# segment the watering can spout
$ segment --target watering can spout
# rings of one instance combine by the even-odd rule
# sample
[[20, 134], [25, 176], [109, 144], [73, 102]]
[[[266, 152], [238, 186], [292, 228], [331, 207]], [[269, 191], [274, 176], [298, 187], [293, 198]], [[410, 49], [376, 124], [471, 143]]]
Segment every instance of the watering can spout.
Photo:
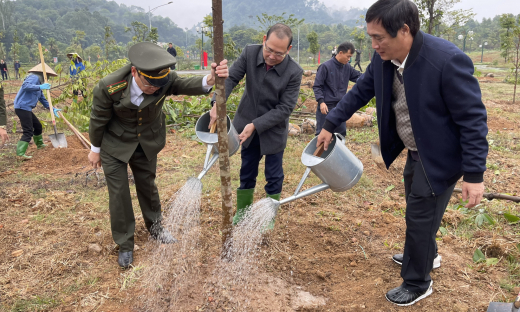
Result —
[[200, 180], [204, 177], [204, 176], [214, 164], [217, 160], [219, 156], [219, 154], [217, 153], [212, 154], [213, 145], [212, 144], [208, 144], [208, 147], [204, 164], [204, 167], [202, 171], [197, 178]]
[[323, 183], [322, 184], [312, 187], [296, 194], [286, 198], [280, 201], [279, 204], [282, 205], [307, 196], [317, 193], [330, 188], [331, 187], [327, 184]]

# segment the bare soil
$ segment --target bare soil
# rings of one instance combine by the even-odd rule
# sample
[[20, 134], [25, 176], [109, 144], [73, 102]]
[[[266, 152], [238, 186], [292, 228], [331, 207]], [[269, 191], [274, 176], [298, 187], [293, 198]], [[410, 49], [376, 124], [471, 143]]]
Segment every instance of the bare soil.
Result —
[[[497, 225], [476, 227], [467, 215], [449, 208], [442, 222], [448, 233], [438, 237], [439, 252], [442, 257], [442, 266], [432, 272], [434, 293], [410, 308], [399, 308], [386, 301], [384, 294], [401, 283], [400, 267], [391, 260], [391, 255], [402, 252], [406, 227], [404, 216], [404, 188], [401, 181], [405, 158], [404, 153], [388, 171], [380, 169], [371, 159], [369, 141], [348, 139], [347, 147], [364, 163], [364, 177], [355, 188], [344, 193], [322, 192], [283, 206], [278, 214], [274, 231], [266, 237], [260, 251], [260, 274], [253, 292], [230, 288], [224, 293], [214, 294], [210, 278], [220, 253], [221, 194], [218, 185], [218, 169], [213, 167], [203, 182], [205, 186], [202, 202], [200, 254], [198, 273], [182, 291], [183, 295], [176, 306], [164, 311], [295, 311], [296, 292], [301, 291], [326, 298], [325, 306], [299, 309], [309, 311], [486, 311], [489, 301], [512, 301], [520, 286], [520, 273], [518, 263], [520, 237], [517, 225], [505, 223], [500, 211], [520, 215], [520, 205], [506, 201], [493, 201], [483, 204], [497, 221]], [[134, 268], [124, 271], [117, 266], [117, 249], [111, 237], [106, 187], [85, 176], [90, 170], [87, 159], [88, 152], [75, 137], [68, 136], [68, 149], [45, 148], [38, 151], [33, 144], [28, 151], [33, 160], [22, 162], [15, 158], [13, 145], [4, 146], [0, 151], [6, 155], [5, 166], [0, 171], [0, 311], [143, 311], [142, 269], [150, 263], [151, 247], [140, 213], [136, 213], [135, 241], [139, 247], [134, 256]], [[503, 100], [485, 102], [488, 108], [490, 136], [499, 147], [490, 149], [488, 164], [494, 166], [484, 174], [487, 192], [517, 194], [520, 184], [518, 153], [520, 149], [519, 107]], [[201, 171], [205, 148], [180, 132], [168, 135], [166, 148], [159, 154], [158, 183], [163, 205], [179, 189], [188, 176]], [[298, 163], [301, 150], [313, 136], [290, 137], [285, 157], [286, 175], [282, 197], [290, 196], [298, 183], [304, 168]], [[494, 266], [473, 262], [472, 257], [476, 248], [481, 248], [488, 258], [495, 257], [500, 262]], [[236, 308], [234, 297], [249, 296], [250, 304], [247, 309]], [[232, 156], [232, 180], [238, 179], [238, 156]], [[256, 198], [263, 198], [263, 177], [259, 177]], [[351, 130], [349, 136], [353, 138], [375, 128]], [[101, 246], [100, 252], [88, 249], [93, 243]], [[454, 194], [451, 204], [459, 203], [460, 195]], [[306, 186], [318, 181], [311, 178]], [[136, 200], [135, 189], [131, 195]]]

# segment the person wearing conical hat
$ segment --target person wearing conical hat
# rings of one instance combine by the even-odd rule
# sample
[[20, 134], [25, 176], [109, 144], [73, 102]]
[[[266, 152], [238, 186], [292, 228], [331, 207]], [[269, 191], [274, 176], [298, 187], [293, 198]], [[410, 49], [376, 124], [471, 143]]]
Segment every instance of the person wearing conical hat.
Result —
[[[76, 53], [68, 53], [67, 56], [72, 62], [70, 66], [70, 76], [72, 80], [74, 84], [78, 78], [79, 80], [79, 73], [84, 70], [85, 70], [85, 67], [83, 63], [83, 59]], [[85, 97], [86, 87], [85, 89], [86, 84], [86, 80], [84, 78], [83, 80], [83, 86], [81, 89], [81, 96]], [[74, 90], [72, 94], [77, 95], [79, 94], [78, 90]]]
[[[27, 148], [32, 137], [38, 149], [47, 146], [43, 143], [42, 130], [42, 125], [32, 110], [37, 104], [39, 100], [46, 109], [49, 109], [49, 104], [44, 95], [42, 90], [50, 89], [51, 85], [48, 83], [44, 83], [43, 70], [42, 65], [40, 64], [28, 71], [29, 75], [25, 78], [21, 87], [15, 98], [14, 103], [15, 112], [19, 119], [23, 130], [22, 136], [19, 142], [17, 143], [16, 154], [24, 159], [30, 159], [32, 156], [25, 155]], [[58, 76], [46, 63], [45, 65], [47, 76]], [[61, 110], [54, 108], [53, 113], [59, 118], [57, 112]]]
[[204, 95], [211, 91], [216, 75], [224, 78], [228, 77], [227, 60], [222, 61], [219, 66], [214, 63], [210, 74], [204, 77], [181, 78], [169, 67], [176, 63], [176, 59], [165, 50], [157, 45], [149, 42], [141, 42], [132, 46], [128, 51], [129, 64], [103, 78], [94, 89], [89, 131], [92, 146], [88, 159], [93, 168], [103, 167], [109, 195], [109, 207], [112, 236], [119, 249], [118, 264], [126, 269], [133, 261], [135, 220], [128, 180], [128, 165], [132, 170], [138, 199], [145, 225], [153, 239], [165, 244], [176, 243], [175, 237], [161, 224], [161, 203], [155, 182], [158, 153], [163, 149], [166, 143], [166, 120], [162, 110], [165, 99], [170, 95]]

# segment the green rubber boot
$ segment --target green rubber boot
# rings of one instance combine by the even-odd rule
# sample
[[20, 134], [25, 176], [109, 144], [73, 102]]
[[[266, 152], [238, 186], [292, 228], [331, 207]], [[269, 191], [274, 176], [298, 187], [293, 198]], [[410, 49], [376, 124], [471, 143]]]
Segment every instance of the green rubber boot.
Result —
[[237, 189], [237, 210], [234, 217], [233, 218], [233, 225], [235, 225], [239, 223], [242, 219], [244, 215], [247, 210], [247, 207], [251, 205], [253, 203], [254, 193], [254, 189]]
[[38, 136], [33, 136], [33, 139], [38, 149], [43, 148], [47, 146], [48, 145], [44, 144], [42, 135], [36, 135]]
[[[277, 201], [280, 201], [281, 193], [276, 193], [278, 194], [271, 194], [273, 195], [267, 194], [266, 193], [266, 197], [271, 198]], [[266, 230], [270, 230], [274, 229], [275, 219], [273, 219], [268, 225], [265, 229]]]
[[33, 157], [31, 156], [24, 155], [28, 147], [29, 143], [24, 141], [18, 141], [17, 146], [16, 152], [17, 156], [22, 157], [25, 159], [30, 159]]

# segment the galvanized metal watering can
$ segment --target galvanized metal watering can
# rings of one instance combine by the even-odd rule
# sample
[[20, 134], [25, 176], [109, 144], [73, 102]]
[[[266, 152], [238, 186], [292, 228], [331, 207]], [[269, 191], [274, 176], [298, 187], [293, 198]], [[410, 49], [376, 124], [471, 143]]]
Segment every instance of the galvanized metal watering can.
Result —
[[[218, 159], [218, 133], [210, 133], [210, 129], [208, 128], [210, 121], [210, 114], [211, 113], [207, 112], [198, 119], [195, 127], [196, 135], [203, 143], [207, 144], [207, 150], [205, 158], [203, 170], [202, 171], [197, 178], [200, 180], [205, 175]], [[227, 124], [229, 148], [229, 156], [231, 156], [237, 152], [240, 146], [240, 141], [236, 130], [233, 125], [228, 115], [227, 118]]]
[[[324, 151], [320, 157], [315, 156], [317, 136], [307, 145], [302, 154], [301, 161], [307, 168], [293, 195], [278, 202], [275, 199], [276, 209], [281, 205], [316, 193], [330, 188], [333, 192], [342, 192], [351, 188], [358, 182], [362, 175], [363, 170], [363, 166], [361, 162], [345, 145], [345, 139], [341, 134], [335, 133], [333, 136], [333, 140], [329, 145], [327, 151]], [[300, 192], [303, 185], [308, 176], [311, 171], [323, 181], [323, 183]]]

